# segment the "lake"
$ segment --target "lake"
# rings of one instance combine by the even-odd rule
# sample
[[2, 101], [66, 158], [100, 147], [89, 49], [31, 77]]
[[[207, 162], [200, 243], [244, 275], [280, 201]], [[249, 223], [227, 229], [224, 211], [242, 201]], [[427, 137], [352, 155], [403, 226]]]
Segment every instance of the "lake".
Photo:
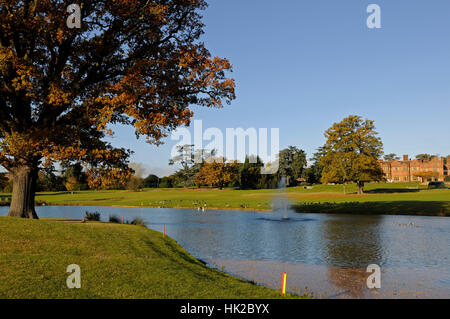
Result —
[[[228, 210], [210, 210], [203, 212], [191, 209], [172, 209], [60, 206], [35, 207], [40, 218], [66, 218], [83, 219], [85, 211], [98, 211], [106, 222], [111, 214], [130, 220], [136, 217], [142, 217], [151, 229], [162, 231], [164, 224], [166, 233], [194, 256], [223, 271], [275, 289], [280, 289], [282, 271], [287, 273], [288, 291], [301, 294], [306, 289], [317, 297], [330, 298], [450, 298], [450, 217], [404, 216], [374, 216], [289, 213], [286, 221], [278, 213]], [[371, 263], [381, 266], [381, 289], [367, 289], [366, 281], [370, 274], [366, 270]], [[7, 215], [9, 207], [0, 207], [0, 215]]]

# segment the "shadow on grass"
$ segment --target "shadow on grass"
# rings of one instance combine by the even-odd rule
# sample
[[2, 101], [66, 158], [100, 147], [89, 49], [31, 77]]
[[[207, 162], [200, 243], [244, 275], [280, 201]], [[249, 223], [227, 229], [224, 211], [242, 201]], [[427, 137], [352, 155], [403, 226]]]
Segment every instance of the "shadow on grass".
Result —
[[61, 191], [59, 192], [39, 192], [35, 195], [38, 196], [49, 196], [66, 195], [75, 195], [80, 193], [76, 191], [72, 192], [68, 191]]
[[290, 207], [298, 213], [314, 213], [345, 214], [378, 215], [406, 215], [429, 216], [450, 216], [450, 202], [442, 201], [381, 201], [379, 202], [355, 202], [333, 203], [328, 202], [320, 203], [299, 203]]
[[380, 189], [367, 190], [363, 193], [372, 194], [376, 194], [395, 193], [415, 193], [420, 192], [420, 189], [397, 188], [378, 188]]

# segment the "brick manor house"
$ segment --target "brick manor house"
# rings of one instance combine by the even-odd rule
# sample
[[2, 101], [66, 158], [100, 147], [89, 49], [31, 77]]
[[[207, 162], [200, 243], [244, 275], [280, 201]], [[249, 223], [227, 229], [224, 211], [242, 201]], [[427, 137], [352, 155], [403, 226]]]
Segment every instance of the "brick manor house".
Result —
[[413, 160], [409, 159], [408, 155], [404, 155], [402, 160], [397, 160], [387, 161], [379, 160], [387, 181], [395, 183], [402, 182], [413, 182], [442, 181], [450, 174], [449, 170], [450, 166], [450, 155], [446, 159], [447, 166], [445, 163], [444, 158], [433, 157], [428, 160], [419, 160], [415, 159]]

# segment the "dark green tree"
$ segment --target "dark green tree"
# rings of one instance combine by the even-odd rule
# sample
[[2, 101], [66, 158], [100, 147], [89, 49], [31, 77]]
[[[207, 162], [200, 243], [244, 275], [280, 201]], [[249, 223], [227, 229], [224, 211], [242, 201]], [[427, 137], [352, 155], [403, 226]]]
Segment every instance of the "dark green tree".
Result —
[[45, 167], [40, 170], [38, 174], [38, 178], [36, 187], [37, 191], [50, 191], [54, 192], [61, 191], [66, 191], [65, 182], [65, 178], [56, 174], [56, 170], [53, 165], [48, 167]]
[[257, 156], [246, 156], [244, 163], [240, 165], [240, 171], [239, 184], [241, 189], [256, 189], [261, 187], [261, 169], [264, 165], [261, 159]]
[[325, 152], [324, 147], [319, 147], [316, 152], [311, 159], [312, 163], [310, 167], [304, 169], [302, 176], [307, 182], [308, 183], [313, 184], [317, 184], [321, 182], [323, 167], [320, 163], [320, 158], [325, 155]]
[[160, 181], [159, 177], [153, 174], [148, 175], [143, 181], [143, 184], [142, 184], [144, 188], [158, 188], [159, 186]]
[[400, 156], [399, 158], [395, 153], [390, 153], [392, 154], [388, 154], [383, 157], [384, 160], [387, 161], [400, 160]]
[[82, 164], [78, 162], [70, 162], [66, 161], [61, 164], [61, 166], [62, 174], [66, 181], [72, 178], [72, 179], [77, 180], [76, 181], [79, 186], [79, 190], [85, 190], [89, 189], [87, 179], [87, 174], [84, 172]]
[[289, 147], [279, 152], [279, 174], [286, 177], [286, 186], [294, 186], [296, 183], [296, 179], [302, 176], [302, 173], [307, 164], [306, 155], [304, 151], [293, 146], [289, 146]]
[[159, 188], [173, 188], [173, 182], [171, 177], [162, 177], [160, 181]]

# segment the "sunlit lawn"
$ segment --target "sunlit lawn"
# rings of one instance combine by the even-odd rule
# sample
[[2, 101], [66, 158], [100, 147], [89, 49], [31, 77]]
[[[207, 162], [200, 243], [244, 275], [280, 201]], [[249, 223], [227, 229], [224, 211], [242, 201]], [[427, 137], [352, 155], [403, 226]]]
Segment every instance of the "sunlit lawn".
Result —
[[[428, 190], [426, 186], [413, 183], [402, 183], [398, 184], [384, 183], [367, 183], [365, 189], [365, 194], [357, 196], [355, 185], [347, 185], [345, 195], [343, 185], [317, 185], [310, 189], [306, 189], [302, 187], [288, 188], [286, 193], [292, 205], [300, 211], [318, 212], [357, 213], [418, 214], [434, 215], [450, 213], [450, 189]], [[271, 210], [272, 199], [280, 194], [280, 190], [189, 189], [149, 189], [138, 192], [128, 191], [90, 191], [51, 193], [39, 193], [36, 200], [44, 202], [48, 205], [86, 205], [156, 207], [172, 207], [185, 208], [200, 207], [226, 209]]]
[[[208, 267], [192, 257], [173, 240], [145, 227], [94, 222], [83, 223], [79, 221], [57, 220], [26, 220], [8, 217], [0, 217], [0, 298], [163, 298], [264, 298], [281, 298], [280, 292], [252, 284]], [[67, 277], [71, 274], [66, 273], [67, 265], [76, 264], [81, 267], [81, 289], [69, 289], [66, 284]]]

